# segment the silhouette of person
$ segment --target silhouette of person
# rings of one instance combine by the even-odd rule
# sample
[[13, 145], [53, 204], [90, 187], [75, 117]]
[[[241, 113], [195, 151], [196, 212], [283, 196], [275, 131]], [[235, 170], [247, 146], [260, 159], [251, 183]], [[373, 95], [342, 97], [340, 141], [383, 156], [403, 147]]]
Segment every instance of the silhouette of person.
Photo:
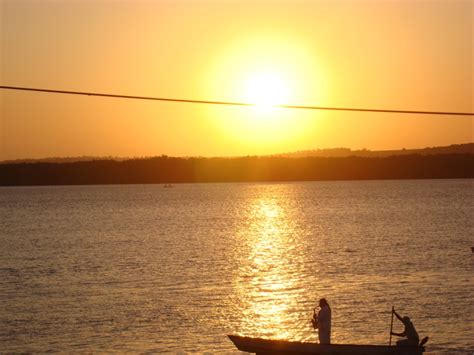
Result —
[[391, 334], [397, 336], [402, 337], [406, 337], [406, 339], [401, 339], [396, 342], [397, 346], [418, 346], [419, 342], [419, 336], [414, 326], [409, 317], [406, 316], [402, 317], [394, 310], [393, 311], [396, 316], [404, 325], [404, 331], [401, 333], [396, 333], [392, 331]]
[[319, 339], [320, 344], [330, 344], [331, 326], [331, 309], [326, 299], [322, 297], [319, 301], [319, 305], [320, 309], [316, 315], [316, 307], [313, 312], [312, 324], [314, 329], [318, 329], [318, 333]]

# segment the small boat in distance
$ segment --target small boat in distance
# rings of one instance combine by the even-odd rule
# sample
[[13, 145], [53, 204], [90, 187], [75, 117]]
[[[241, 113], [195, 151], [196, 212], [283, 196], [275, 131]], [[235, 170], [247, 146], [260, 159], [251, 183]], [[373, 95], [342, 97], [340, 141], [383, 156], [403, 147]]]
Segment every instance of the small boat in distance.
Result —
[[314, 354], [337, 355], [344, 355], [348, 354], [355, 355], [381, 355], [385, 354], [398, 355], [417, 355], [422, 354], [425, 350], [424, 345], [428, 339], [427, 337], [421, 341], [419, 346], [395, 346], [373, 345], [332, 344], [328, 345], [310, 342], [303, 342], [280, 340], [263, 339], [259, 338], [246, 337], [235, 335], [228, 335], [229, 338], [240, 351], [259, 354]]
[[164, 186], [163, 184], [163, 188], [171, 188], [174, 186], [170, 184], [165, 184]]

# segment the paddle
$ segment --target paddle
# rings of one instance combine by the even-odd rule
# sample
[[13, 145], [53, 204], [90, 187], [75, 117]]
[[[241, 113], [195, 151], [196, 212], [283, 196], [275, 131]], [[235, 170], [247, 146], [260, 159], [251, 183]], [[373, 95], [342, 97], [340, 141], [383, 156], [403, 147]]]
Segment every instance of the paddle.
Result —
[[389, 346], [391, 346], [392, 332], [393, 328], [393, 324], [394, 310], [394, 306], [392, 306], [391, 319], [390, 333]]

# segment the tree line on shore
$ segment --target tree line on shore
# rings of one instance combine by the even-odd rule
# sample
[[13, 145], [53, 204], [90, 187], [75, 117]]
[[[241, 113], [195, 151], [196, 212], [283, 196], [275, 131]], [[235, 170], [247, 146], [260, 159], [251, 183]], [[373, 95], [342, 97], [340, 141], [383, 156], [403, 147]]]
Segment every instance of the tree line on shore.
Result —
[[114, 160], [98, 160], [60, 163], [21, 163], [0, 165], [0, 186], [57, 185], [123, 184], [232, 182], [340, 180], [408, 179], [474, 178], [474, 154], [448, 154], [426, 155], [411, 154], [386, 157], [310, 157], [298, 158], [276, 157], [205, 158], [181, 158], [164, 156], [149, 158], [118, 161]]

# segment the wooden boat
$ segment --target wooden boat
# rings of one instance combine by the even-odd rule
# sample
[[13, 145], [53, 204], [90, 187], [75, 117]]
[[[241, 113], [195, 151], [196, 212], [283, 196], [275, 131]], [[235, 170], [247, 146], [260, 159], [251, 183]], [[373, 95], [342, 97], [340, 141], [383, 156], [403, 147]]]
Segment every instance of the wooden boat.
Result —
[[263, 339], [257, 338], [246, 337], [235, 335], [227, 335], [230, 339], [240, 351], [259, 354], [310, 354], [343, 355], [347, 354], [356, 355], [373, 355], [377, 354], [408, 355], [417, 355], [422, 354], [425, 350], [423, 346], [426, 342], [428, 338], [423, 339], [419, 346], [408, 346], [404, 347], [398, 346], [368, 345], [335, 344], [323, 345], [318, 343]]

